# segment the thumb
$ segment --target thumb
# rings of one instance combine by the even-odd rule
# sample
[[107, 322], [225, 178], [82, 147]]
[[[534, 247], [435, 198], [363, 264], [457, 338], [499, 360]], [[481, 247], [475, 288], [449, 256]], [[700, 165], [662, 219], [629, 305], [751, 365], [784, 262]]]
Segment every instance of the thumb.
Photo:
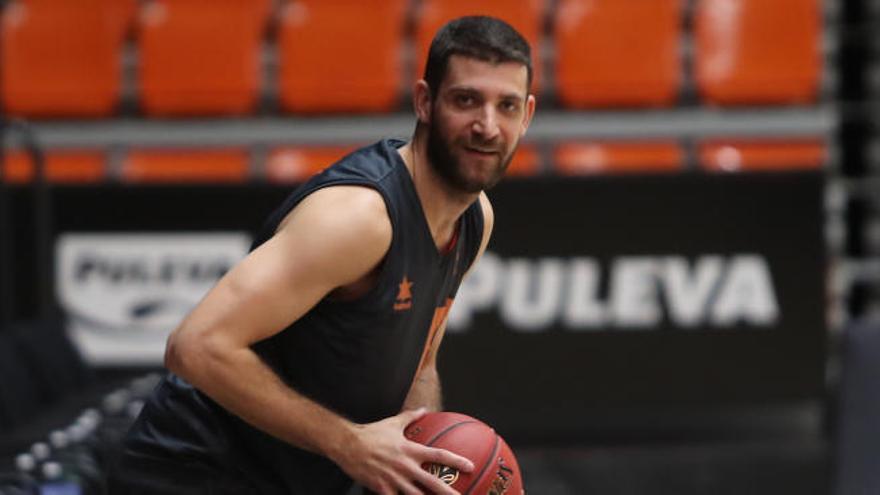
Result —
[[427, 408], [421, 407], [413, 410], [407, 410], [402, 412], [398, 416], [404, 426], [407, 426], [413, 422], [418, 420], [425, 416], [428, 412]]

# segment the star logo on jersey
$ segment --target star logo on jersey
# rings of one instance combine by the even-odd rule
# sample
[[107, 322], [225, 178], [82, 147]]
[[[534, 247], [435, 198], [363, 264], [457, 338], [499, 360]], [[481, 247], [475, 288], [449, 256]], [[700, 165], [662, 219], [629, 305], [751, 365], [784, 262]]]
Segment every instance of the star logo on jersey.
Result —
[[411, 288], [413, 284], [405, 275], [399, 285], [399, 291], [394, 304], [393, 309], [396, 311], [402, 311], [410, 309], [412, 305], [412, 297]]

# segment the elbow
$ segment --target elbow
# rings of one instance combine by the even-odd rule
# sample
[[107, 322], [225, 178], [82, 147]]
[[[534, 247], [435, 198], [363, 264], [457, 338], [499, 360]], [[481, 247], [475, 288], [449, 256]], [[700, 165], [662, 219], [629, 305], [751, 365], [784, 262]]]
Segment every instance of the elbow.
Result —
[[198, 382], [200, 376], [209, 365], [208, 358], [212, 355], [210, 341], [207, 337], [194, 332], [181, 328], [171, 334], [167, 340], [164, 358], [164, 365], [168, 370], [192, 383]]
[[187, 373], [185, 367], [188, 360], [186, 355], [190, 353], [189, 349], [190, 345], [185, 337], [181, 336], [181, 331], [178, 329], [170, 335], [167, 341], [164, 356], [164, 365], [168, 370], [177, 375], [186, 378]]

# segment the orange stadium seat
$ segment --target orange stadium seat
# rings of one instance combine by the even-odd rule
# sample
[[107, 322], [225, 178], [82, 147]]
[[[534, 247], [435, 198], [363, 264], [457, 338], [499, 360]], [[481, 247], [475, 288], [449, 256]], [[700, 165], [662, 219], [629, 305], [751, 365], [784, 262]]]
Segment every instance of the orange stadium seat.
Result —
[[156, 0], [144, 7], [139, 26], [140, 65], [139, 76], [142, 108], [147, 114], [157, 116], [208, 115], [234, 115], [245, 114], [255, 109], [261, 80], [261, 41], [267, 13], [266, 1], [238, 0]]
[[506, 177], [525, 177], [538, 175], [540, 173], [541, 161], [539, 152], [537, 148], [534, 144], [521, 144], [513, 158], [506, 172]]
[[276, 8], [276, 0], [252, 0], [247, 7], [247, 18], [254, 21], [258, 34], [261, 38], [265, 36], [268, 30], [275, 22]]
[[620, 106], [667, 106], [675, 103], [682, 80], [680, 33], [683, 1], [675, 0], [641, 0], [637, 2], [614, 0], [560, 0], [554, 20], [557, 51], [556, 80], [558, 94], [561, 104], [573, 108]]
[[531, 46], [534, 72], [532, 88], [533, 93], [540, 91], [540, 80], [542, 76], [542, 61], [540, 49], [545, 0], [423, 0], [421, 7], [416, 16], [415, 39], [416, 60], [414, 80], [422, 79], [430, 43], [439, 28], [453, 18], [468, 15], [489, 15], [503, 19], [520, 32]]
[[698, 151], [700, 167], [706, 170], [726, 172], [749, 171], [772, 171], [820, 169], [827, 161], [827, 145], [819, 140], [775, 141], [711, 141], [700, 144]]
[[235, 183], [247, 181], [249, 177], [249, 156], [245, 150], [232, 149], [222, 150], [150, 150], [130, 152], [125, 160], [120, 177], [122, 181], [132, 183]]
[[288, 111], [307, 113], [346, 112], [384, 112], [392, 110], [397, 106], [401, 79], [401, 52], [405, 22], [406, 1], [401, 0], [297, 0], [287, 4], [282, 11], [278, 33], [279, 69], [279, 97], [282, 108]]
[[684, 151], [678, 143], [662, 141], [660, 142], [621, 142], [563, 143], [556, 148], [554, 156], [555, 171], [563, 175], [585, 175], [609, 173], [658, 173], [677, 172], [682, 170], [685, 160]]
[[6, 113], [30, 117], [100, 117], [112, 114], [119, 100], [121, 81], [121, 38], [114, 9], [110, 7], [110, 0], [84, 0], [73, 2], [66, 0], [20, 0], [10, 4], [4, 9], [0, 29], [0, 99]]
[[699, 93], [706, 101], [721, 105], [752, 104], [782, 104], [809, 103], [817, 98], [821, 68], [820, 38], [821, 34], [821, 2], [797, 0], [699, 0], [695, 12], [695, 77]]
[[[46, 154], [45, 159], [45, 171], [47, 181], [55, 183], [91, 183], [103, 181], [106, 177], [105, 156], [99, 151], [70, 150], [72, 151], [53, 151]], [[11, 183], [23, 183], [33, 180], [34, 174], [33, 162], [28, 155], [22, 152], [14, 152], [4, 156], [3, 178]]]
[[324, 169], [357, 148], [356, 146], [327, 146], [317, 147], [311, 146], [307, 147], [296, 147], [275, 149], [270, 155], [266, 164], [266, 177], [268, 181], [280, 183], [301, 182]]
[[112, 21], [116, 34], [117, 39], [123, 40], [127, 38], [131, 32], [138, 10], [139, 5], [138, 0], [102, 0], [108, 5], [108, 9], [112, 16]]

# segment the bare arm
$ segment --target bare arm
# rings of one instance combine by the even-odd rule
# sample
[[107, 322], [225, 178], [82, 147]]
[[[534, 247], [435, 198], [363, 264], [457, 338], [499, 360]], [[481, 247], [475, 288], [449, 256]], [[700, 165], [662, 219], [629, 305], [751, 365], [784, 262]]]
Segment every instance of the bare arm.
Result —
[[[436, 337], [424, 363], [418, 372], [411, 388], [404, 403], [403, 410], [411, 410], [419, 408], [425, 408], [432, 411], [439, 411], [443, 409], [441, 383], [436, 366], [436, 357], [447, 325], [448, 317], [448, 312], [436, 332]], [[480, 247], [476, 257], [468, 271], [472, 268], [481, 257], [489, 242], [494, 223], [494, 213], [486, 194], [482, 192], [479, 199], [481, 204], [484, 220], [484, 229]]]
[[[435, 357], [433, 357], [422, 366], [415, 379], [405, 400], [403, 407], [404, 411], [424, 408], [429, 411], [439, 411], [443, 410], [441, 383], [439, 377], [436, 367]], [[445, 330], [445, 322], [442, 328], [437, 331], [439, 332]]]
[[319, 190], [308, 197], [290, 213], [276, 235], [253, 252], [221, 279], [169, 338], [166, 354], [166, 365], [233, 413], [254, 426], [293, 445], [327, 456], [357, 480], [379, 493], [421, 493], [414, 487], [413, 480], [439, 493], [454, 494], [450, 489], [420, 469], [421, 463], [435, 458], [468, 470], [466, 461], [447, 452], [420, 446], [406, 440], [401, 432], [418, 414], [396, 416], [370, 425], [355, 424], [291, 389], [252, 351], [251, 345], [277, 333], [299, 318], [334, 288], [354, 282], [370, 272], [383, 258], [390, 244], [391, 228], [381, 195], [370, 189], [347, 185]]

